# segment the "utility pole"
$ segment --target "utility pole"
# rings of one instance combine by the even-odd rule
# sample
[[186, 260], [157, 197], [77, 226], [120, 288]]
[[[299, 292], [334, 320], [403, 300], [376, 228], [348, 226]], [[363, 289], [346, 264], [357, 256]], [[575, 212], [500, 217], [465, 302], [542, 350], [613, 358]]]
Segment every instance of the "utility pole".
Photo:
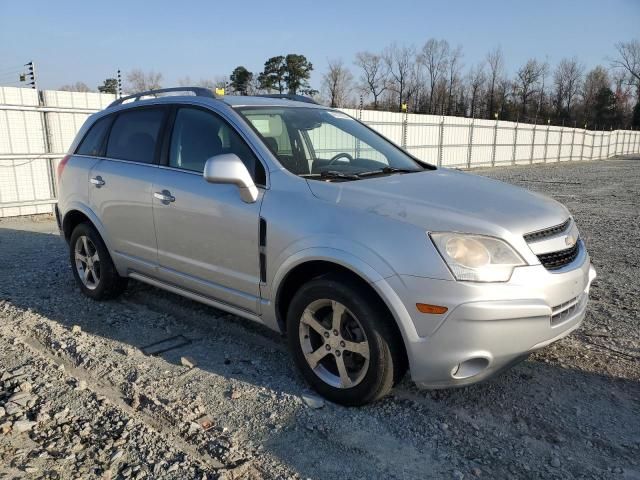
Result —
[[27, 67], [27, 74], [29, 82], [28, 81], [27, 85], [30, 85], [32, 89], [37, 89], [36, 74], [35, 69], [35, 65], [33, 61], [31, 61], [28, 63], [24, 65]]
[[121, 72], [119, 68], [117, 71], [117, 98], [121, 98], [122, 96], [122, 83]]

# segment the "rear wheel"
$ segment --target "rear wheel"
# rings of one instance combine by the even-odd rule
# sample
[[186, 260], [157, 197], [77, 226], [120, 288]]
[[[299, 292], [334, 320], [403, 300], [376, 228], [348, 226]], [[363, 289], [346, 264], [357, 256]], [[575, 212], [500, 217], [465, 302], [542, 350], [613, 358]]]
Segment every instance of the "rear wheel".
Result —
[[126, 288], [128, 278], [119, 277], [105, 244], [96, 230], [92, 225], [85, 223], [80, 223], [73, 231], [70, 238], [70, 260], [74, 277], [84, 294], [96, 300], [113, 298], [122, 293]]
[[345, 405], [362, 405], [379, 399], [390, 391], [396, 378], [400, 378], [406, 369], [401, 344], [388, 313], [368, 291], [352, 281], [335, 276], [327, 276], [310, 282], [302, 286], [291, 301], [287, 318], [288, 342], [296, 363], [305, 378], [315, 390], [330, 400]]

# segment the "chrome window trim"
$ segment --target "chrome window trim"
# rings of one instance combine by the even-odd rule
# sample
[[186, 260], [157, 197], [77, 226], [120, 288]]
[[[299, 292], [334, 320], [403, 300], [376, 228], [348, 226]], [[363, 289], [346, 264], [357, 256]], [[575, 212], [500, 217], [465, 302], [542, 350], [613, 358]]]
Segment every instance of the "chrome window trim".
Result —
[[132, 164], [144, 166], [155, 167], [160, 167], [157, 163], [154, 162], [152, 163], [135, 161], [131, 160], [122, 159], [107, 157], [97, 156], [93, 156], [77, 154], [73, 154], [72, 157], [78, 157], [95, 159], [100, 160], [115, 161], [115, 162]]
[[[163, 165], [156, 165], [160, 169], [173, 171], [197, 176], [202, 178], [203, 174], [192, 170], [182, 169], [180, 168]], [[267, 189], [264, 185], [256, 184], [256, 187], [265, 190]]]
[[[228, 115], [224, 108], [218, 108], [219, 106], [203, 102], [180, 100], [182, 101], [169, 103], [165, 102], [158, 102], [158, 104], [168, 104], [179, 108], [182, 106], [192, 106], [204, 108], [218, 115], [231, 126], [247, 145], [250, 149], [263, 168], [265, 173], [265, 181], [266, 185], [256, 184], [256, 186], [266, 189], [270, 189], [270, 171], [268, 163], [264, 159], [261, 153], [256, 149], [254, 144], [244, 130], [247, 126], [239, 122], [234, 118]], [[236, 115], [238, 115], [230, 106], [223, 104], [231, 110]]]

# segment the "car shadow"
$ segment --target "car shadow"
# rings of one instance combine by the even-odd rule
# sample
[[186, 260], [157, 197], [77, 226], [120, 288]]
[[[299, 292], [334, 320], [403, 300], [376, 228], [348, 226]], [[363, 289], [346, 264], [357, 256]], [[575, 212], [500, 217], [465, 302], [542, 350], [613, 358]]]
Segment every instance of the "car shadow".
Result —
[[[264, 430], [262, 447], [305, 477], [326, 478], [450, 478], [453, 470], [486, 472], [495, 479], [510, 476], [524, 478], [544, 476], [563, 478], [586, 476], [606, 477], [618, 466], [633, 474], [640, 475], [634, 455], [640, 447], [638, 420], [640, 416], [640, 385], [635, 381], [589, 372], [577, 363], [552, 361], [544, 355], [539, 355], [486, 382], [459, 389], [420, 391], [406, 377], [387, 399], [355, 410], [329, 404], [319, 410], [308, 409], [300, 402], [280, 426]], [[69, 266], [67, 248], [52, 221], [0, 221], [0, 299], [22, 310], [29, 310], [71, 330], [77, 324], [83, 331], [139, 349], [170, 337], [183, 336], [190, 343], [161, 353], [156, 357], [180, 366], [183, 355], [192, 358], [201, 372], [253, 385], [276, 399], [286, 395], [298, 397], [308, 389], [291, 363], [283, 337], [266, 327], [141, 283], [132, 282], [124, 296], [110, 302], [96, 302], [84, 297], [76, 286]]]

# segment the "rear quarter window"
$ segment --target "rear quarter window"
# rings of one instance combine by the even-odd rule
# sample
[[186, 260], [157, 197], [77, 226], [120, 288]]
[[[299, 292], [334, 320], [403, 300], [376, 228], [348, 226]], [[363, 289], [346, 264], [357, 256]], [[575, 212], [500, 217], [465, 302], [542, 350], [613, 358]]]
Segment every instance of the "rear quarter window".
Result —
[[144, 163], [153, 163], [157, 144], [165, 114], [165, 110], [161, 108], [144, 108], [124, 111], [118, 114], [113, 123], [109, 137], [106, 154], [109, 158], [133, 161]]
[[76, 151], [76, 154], [91, 156], [103, 156], [104, 152], [104, 144], [107, 132], [113, 119], [113, 116], [107, 116], [96, 121], [90, 128], [84, 137]]

